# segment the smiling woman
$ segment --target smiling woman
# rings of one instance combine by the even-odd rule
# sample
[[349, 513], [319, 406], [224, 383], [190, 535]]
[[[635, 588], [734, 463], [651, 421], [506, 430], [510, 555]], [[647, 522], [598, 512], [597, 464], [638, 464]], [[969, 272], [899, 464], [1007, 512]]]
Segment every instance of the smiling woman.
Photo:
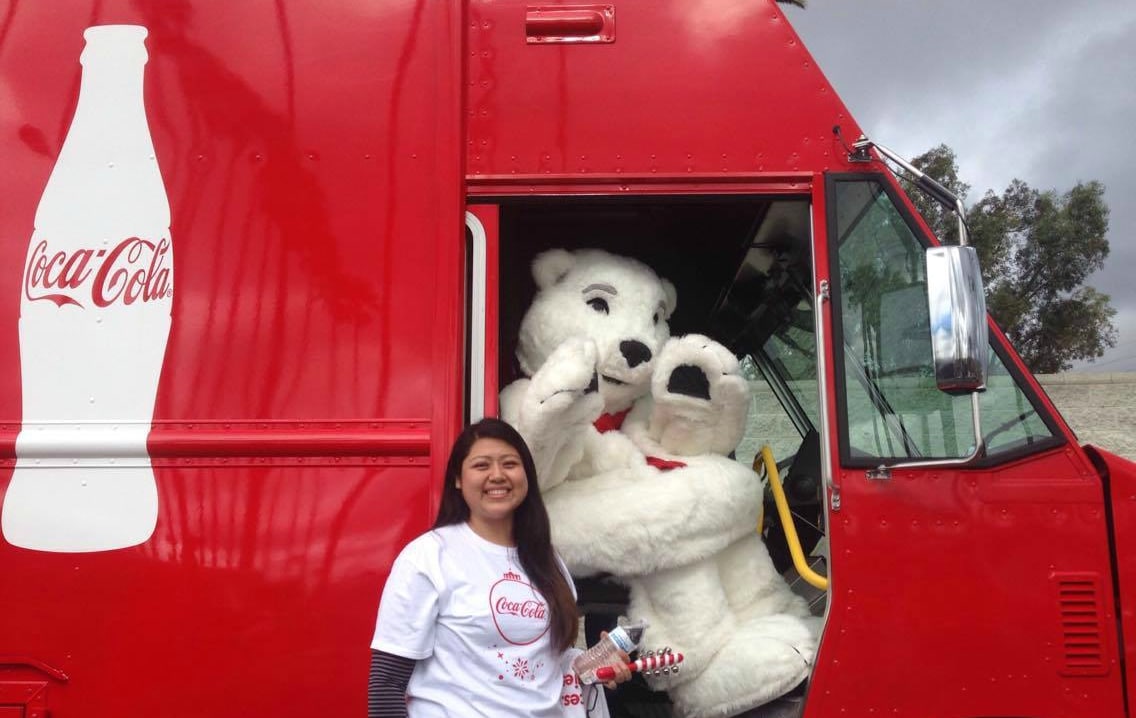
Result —
[[[442, 497], [434, 529], [412, 541], [397, 557], [384, 590], [373, 640], [369, 716], [562, 716], [568, 689], [580, 690], [568, 667], [578, 627], [574, 587], [563, 563], [552, 548], [548, 518], [539, 490], [532, 455], [517, 431], [503, 421], [487, 418], [465, 429], [454, 444], [444, 475]], [[618, 682], [631, 675], [621, 662], [615, 668]]]

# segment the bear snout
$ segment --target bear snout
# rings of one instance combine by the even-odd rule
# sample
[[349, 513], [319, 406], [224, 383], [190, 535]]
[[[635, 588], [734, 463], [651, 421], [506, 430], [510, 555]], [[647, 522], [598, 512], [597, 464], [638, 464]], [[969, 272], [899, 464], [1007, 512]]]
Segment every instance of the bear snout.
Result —
[[642, 342], [635, 340], [623, 340], [619, 345], [621, 353], [627, 362], [629, 368], [633, 368], [645, 362], [650, 361], [652, 357], [652, 353], [648, 347]]
[[668, 379], [667, 386], [667, 392], [703, 399], [710, 400], [710, 387], [708, 378], [700, 366], [685, 364], [677, 367], [672, 371]]

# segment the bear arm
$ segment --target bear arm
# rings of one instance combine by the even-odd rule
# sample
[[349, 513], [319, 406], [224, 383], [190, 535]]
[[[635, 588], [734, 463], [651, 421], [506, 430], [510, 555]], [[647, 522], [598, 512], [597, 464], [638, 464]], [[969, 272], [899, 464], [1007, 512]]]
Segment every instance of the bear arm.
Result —
[[571, 469], [568, 475], [568, 480], [584, 480], [614, 471], [630, 469], [645, 470], [647, 466], [643, 454], [627, 435], [620, 431], [600, 432], [594, 429], [580, 433], [581, 449], [580, 459]]
[[750, 470], [722, 457], [699, 457], [697, 463], [662, 473], [650, 467], [615, 471], [586, 479], [567, 482], [545, 496], [552, 526], [554, 544], [574, 573], [605, 571], [622, 576], [646, 575], [662, 569], [684, 566], [714, 555], [750, 531], [755, 531], [761, 500], [761, 483]]
[[501, 393], [502, 416], [521, 433], [534, 457], [540, 486], [548, 489], [562, 483], [582, 457], [587, 446], [586, 435], [594, 430], [593, 423], [603, 410], [603, 400], [595, 389], [595, 366], [596, 348], [593, 341], [585, 339], [570, 339], [558, 346], [532, 378], [515, 381]]
[[499, 397], [501, 418], [517, 429], [532, 453], [539, 483], [542, 489], [548, 489], [562, 483], [572, 472], [583, 456], [584, 441], [580, 436], [590, 427], [584, 426], [557, 428], [545, 425], [533, 411], [524, 409], [533, 403], [531, 392], [531, 380], [526, 378], [514, 381], [502, 390]]

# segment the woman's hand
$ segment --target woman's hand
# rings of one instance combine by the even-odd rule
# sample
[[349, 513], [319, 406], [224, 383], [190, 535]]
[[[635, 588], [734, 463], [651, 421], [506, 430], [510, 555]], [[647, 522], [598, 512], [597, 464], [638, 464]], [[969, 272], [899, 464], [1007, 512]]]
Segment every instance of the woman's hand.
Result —
[[[619, 683], [625, 682], [631, 678], [632, 672], [626, 665], [630, 660], [627, 653], [621, 650], [616, 653], [617, 662], [613, 662], [609, 664], [615, 672], [615, 677], [611, 680], [603, 683], [606, 688], [614, 690]], [[607, 636], [607, 631], [601, 631], [601, 640]]]

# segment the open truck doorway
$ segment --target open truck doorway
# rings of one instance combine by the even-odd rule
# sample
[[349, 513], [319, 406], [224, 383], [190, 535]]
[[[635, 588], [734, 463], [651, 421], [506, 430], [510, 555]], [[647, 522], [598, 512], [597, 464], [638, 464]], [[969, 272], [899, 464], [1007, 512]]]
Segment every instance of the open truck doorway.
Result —
[[[536, 291], [531, 269], [534, 257], [547, 250], [596, 248], [642, 261], [675, 285], [678, 305], [669, 321], [672, 337], [701, 333], [722, 343], [740, 359], [752, 395], [744, 439], [730, 457], [755, 471], [753, 481], [762, 481], [762, 446], [769, 444], [785, 486], [797, 535], [810, 567], [822, 576], [827, 573], [819, 447], [819, 389], [813, 304], [812, 207], [808, 195], [738, 194], [728, 195], [649, 196], [612, 198], [576, 197], [479, 198], [474, 208], [492, 205], [499, 220], [499, 284], [495, 291], [500, 312], [498, 376], [502, 387], [523, 376], [514, 354], [521, 320]], [[608, 574], [577, 576], [588, 645], [628, 613], [628, 590]], [[824, 616], [826, 593], [805, 582], [795, 569], [771, 492], [767, 492], [761, 530], [777, 570], [794, 591], [805, 596], [815, 616]], [[668, 716], [673, 713], [665, 692], [652, 692], [639, 680], [611, 695], [612, 716]], [[754, 717], [800, 715], [804, 685], [753, 713]]]

